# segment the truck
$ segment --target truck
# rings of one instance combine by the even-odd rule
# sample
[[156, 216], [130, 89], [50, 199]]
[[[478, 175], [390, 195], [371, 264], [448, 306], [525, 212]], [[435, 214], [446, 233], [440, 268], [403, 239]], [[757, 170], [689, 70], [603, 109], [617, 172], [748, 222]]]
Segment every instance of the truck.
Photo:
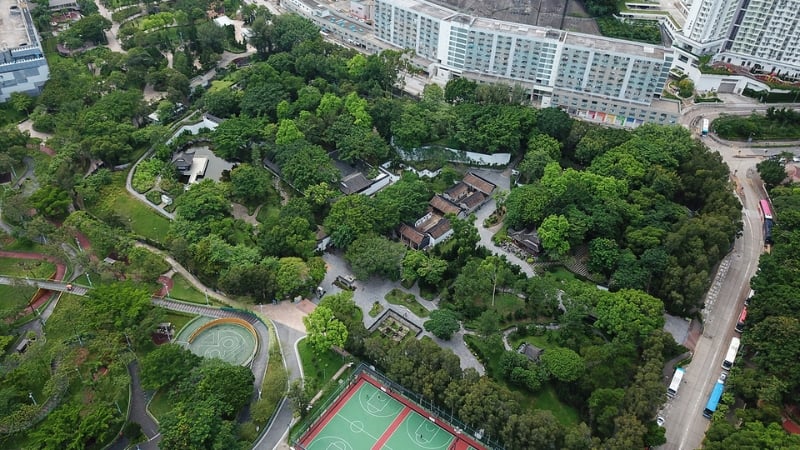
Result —
[[709, 132], [709, 120], [707, 119], [703, 119], [702, 121], [701, 134], [703, 136], [707, 136]]

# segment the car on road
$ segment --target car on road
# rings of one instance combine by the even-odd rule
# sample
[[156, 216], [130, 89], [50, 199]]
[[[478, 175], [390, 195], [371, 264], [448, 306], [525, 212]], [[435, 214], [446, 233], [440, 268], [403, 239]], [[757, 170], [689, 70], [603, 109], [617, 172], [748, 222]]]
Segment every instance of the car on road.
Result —
[[664, 417], [660, 416], [659, 415], [656, 419], [656, 422], [659, 427], [663, 427], [663, 425], [665, 421]]
[[73, 286], [71, 283], [66, 285], [66, 290], [68, 291], [72, 291], [74, 287]]
[[726, 381], [728, 374], [726, 372], [722, 372], [719, 377], [719, 381], [724, 383]]

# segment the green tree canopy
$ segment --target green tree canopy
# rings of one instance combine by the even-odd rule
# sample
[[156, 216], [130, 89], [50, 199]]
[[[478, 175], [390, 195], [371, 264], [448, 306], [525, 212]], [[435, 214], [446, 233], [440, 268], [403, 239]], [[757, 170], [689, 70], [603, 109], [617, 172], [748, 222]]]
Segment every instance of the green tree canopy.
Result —
[[595, 310], [598, 319], [595, 325], [605, 331], [624, 340], [631, 340], [635, 341], [650, 334], [654, 331], [662, 328], [664, 323], [663, 312], [663, 304], [660, 300], [641, 291], [624, 289], [614, 293], [601, 293]]
[[575, 381], [581, 377], [585, 370], [585, 364], [581, 356], [569, 348], [558, 347], [545, 350], [540, 357], [540, 359], [545, 368], [557, 379], [564, 382], [570, 382]]
[[347, 329], [343, 323], [335, 318], [331, 309], [324, 306], [318, 306], [313, 312], [303, 318], [303, 322], [306, 328], [308, 342], [317, 354], [323, 354], [329, 350], [332, 346], [343, 347], [347, 339], [348, 334]]
[[424, 322], [424, 328], [440, 339], [449, 340], [455, 332], [459, 331], [461, 327], [456, 314], [452, 311], [445, 309], [438, 309], [431, 312], [430, 317], [428, 320]]
[[179, 345], [170, 343], [158, 346], [142, 358], [140, 365], [142, 386], [150, 390], [154, 390], [177, 382], [185, 378], [193, 369], [199, 365], [201, 358]]
[[345, 258], [348, 262], [357, 278], [365, 280], [375, 275], [394, 280], [399, 280], [401, 273], [401, 266], [407, 249], [404, 244], [391, 241], [381, 236], [371, 235], [361, 235], [349, 245], [345, 254]]

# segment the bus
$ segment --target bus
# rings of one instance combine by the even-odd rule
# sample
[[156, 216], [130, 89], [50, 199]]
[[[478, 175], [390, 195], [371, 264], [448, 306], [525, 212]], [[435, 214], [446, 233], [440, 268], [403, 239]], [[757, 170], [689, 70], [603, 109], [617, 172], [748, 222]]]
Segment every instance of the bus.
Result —
[[759, 208], [763, 221], [768, 219], [772, 221], [773, 217], [770, 205], [768, 200], [764, 199], [759, 201]]
[[735, 331], [739, 333], [743, 332], [747, 315], [747, 307], [745, 306], [740, 314], [735, 327]]
[[708, 419], [710, 419], [717, 408], [722, 395], [724, 390], [724, 380], [719, 379], [711, 393], [711, 394], [704, 410], [703, 411], [703, 416]]
[[668, 386], [667, 395], [670, 398], [674, 398], [676, 395], [683, 377], [684, 373], [684, 369], [680, 367], [676, 369], [669, 387]]
[[709, 131], [709, 120], [707, 119], [703, 119], [702, 121], [701, 136], [704, 136], [708, 135]]
[[737, 337], [733, 337], [726, 355], [725, 359], [722, 364], [722, 368], [725, 370], [730, 370], [734, 362], [738, 352], [740, 344], [740, 339]]

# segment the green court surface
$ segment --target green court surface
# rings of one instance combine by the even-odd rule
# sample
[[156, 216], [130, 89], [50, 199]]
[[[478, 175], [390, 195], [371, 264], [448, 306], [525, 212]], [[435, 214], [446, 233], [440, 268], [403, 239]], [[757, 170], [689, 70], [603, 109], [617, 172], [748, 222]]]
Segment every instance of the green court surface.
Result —
[[369, 383], [362, 380], [355, 385], [353, 392], [332, 416], [327, 416], [327, 420], [317, 434], [303, 438], [305, 450], [369, 450], [373, 449], [390, 450], [446, 450], [455, 439], [453, 435], [396, 400]]
[[249, 364], [257, 348], [257, 339], [251, 331], [240, 325], [231, 323], [219, 323], [211, 326], [199, 332], [191, 343], [186, 342], [189, 336], [202, 326], [206, 324], [212, 320], [201, 320], [191, 322], [181, 331], [176, 339], [178, 343], [186, 345], [188, 349], [197, 355], [208, 358], [218, 358], [235, 365], [245, 365]]
[[386, 442], [382, 448], [395, 450], [408, 449], [448, 449], [450, 445], [454, 440], [454, 436], [422, 416], [416, 412], [411, 412]]

